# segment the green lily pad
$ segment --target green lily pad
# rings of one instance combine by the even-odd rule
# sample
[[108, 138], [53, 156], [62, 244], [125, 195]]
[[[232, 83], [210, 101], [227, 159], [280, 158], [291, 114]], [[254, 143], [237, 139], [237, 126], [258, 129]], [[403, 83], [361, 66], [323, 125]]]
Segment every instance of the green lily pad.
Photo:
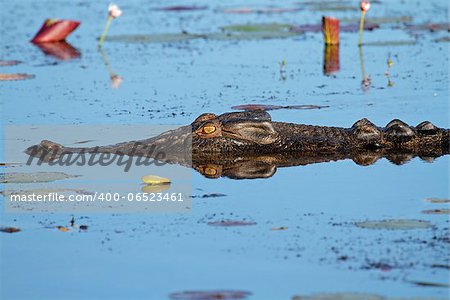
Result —
[[386, 298], [381, 296], [372, 294], [361, 293], [343, 292], [341, 293], [327, 293], [319, 294], [308, 296], [302, 296], [298, 295], [293, 297], [292, 300], [359, 300], [363, 299], [368, 300], [383, 300]]
[[[197, 39], [222, 40], [243, 40], [266, 39], [285, 38], [299, 35], [302, 32], [293, 32], [288, 30], [288, 27], [273, 27], [269, 26], [255, 27], [254, 30], [242, 31], [237, 30], [240, 27], [236, 27], [236, 30], [226, 30], [222, 32], [218, 32], [206, 34], [196, 34], [184, 33], [145, 35], [147, 34], [125, 35], [110, 36], [105, 40], [112, 42], [139, 43], [167, 43], [187, 41]], [[262, 29], [266, 27], [266, 31]]]
[[[411, 23], [413, 19], [411, 16], [396, 16], [392, 17], [378, 17], [380, 18], [374, 17], [366, 18], [366, 22], [375, 24], [379, 24], [402, 23]], [[344, 18], [340, 19], [341, 24], [342, 23], [350, 23], [359, 22], [359, 17], [355, 18]]]
[[166, 34], [136, 34], [122, 35], [110, 36], [105, 39], [108, 41], [114, 42], [137, 43], [165, 43], [185, 41], [200, 38], [204, 38], [204, 35], [200, 35], [185, 33], [168, 33]]
[[384, 41], [366, 42], [362, 44], [365, 46], [402, 46], [415, 45], [417, 42], [414, 40], [405, 40], [403, 41]]
[[259, 24], [243, 24], [231, 25], [223, 27], [221, 29], [226, 31], [237, 32], [277, 32], [288, 31], [291, 26], [290, 24], [270, 23], [263, 23]]
[[427, 198], [426, 201], [432, 203], [450, 203], [450, 199], [436, 198]]
[[44, 172], [28, 173], [13, 172], [9, 173], [4, 173], [0, 174], [0, 182], [5, 183], [33, 183], [52, 182], [52, 181], [68, 179], [72, 178], [79, 177], [78, 175], [71, 175], [61, 172]]
[[357, 227], [368, 229], [377, 229], [398, 230], [421, 229], [426, 229], [431, 227], [431, 224], [427, 221], [422, 220], [404, 219], [392, 219], [390, 220], [377, 220], [358, 222], [356, 224]]
[[443, 215], [450, 215], [450, 209], [431, 209], [429, 210], [423, 210], [422, 213], [426, 214]]

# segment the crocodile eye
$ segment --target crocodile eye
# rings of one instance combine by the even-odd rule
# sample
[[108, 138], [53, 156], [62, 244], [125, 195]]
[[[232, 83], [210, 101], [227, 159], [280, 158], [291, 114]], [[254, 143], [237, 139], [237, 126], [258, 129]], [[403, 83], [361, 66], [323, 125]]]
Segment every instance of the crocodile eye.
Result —
[[215, 176], [217, 174], [217, 170], [215, 168], [207, 167], [204, 170], [204, 174], [210, 176]]
[[208, 126], [204, 126], [202, 129], [202, 133], [209, 134], [210, 134], [216, 131], [216, 127], [212, 125], [206, 125]]

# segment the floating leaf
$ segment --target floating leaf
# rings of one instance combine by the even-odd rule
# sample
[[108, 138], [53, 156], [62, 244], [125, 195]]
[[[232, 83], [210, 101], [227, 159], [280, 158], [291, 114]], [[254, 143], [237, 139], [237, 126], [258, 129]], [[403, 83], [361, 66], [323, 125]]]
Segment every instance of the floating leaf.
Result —
[[14, 74], [0, 74], [0, 81], [16, 81], [20, 80], [31, 79], [35, 77], [35, 75], [22, 73], [16, 73]]
[[70, 231], [70, 229], [66, 227], [62, 226], [58, 226], [56, 227], [59, 231], [66, 232]]
[[383, 41], [367, 42], [363, 43], [363, 45], [368, 46], [402, 46], [415, 45], [417, 42], [414, 40], [407, 40], [403, 41]]
[[418, 286], [427, 287], [450, 287], [450, 285], [447, 283], [438, 283], [434, 282], [418, 281], [411, 281], [409, 282]]
[[289, 227], [285, 227], [281, 226], [283, 227], [277, 227], [270, 229], [274, 231], [280, 231], [289, 229], [287, 228]]
[[435, 42], [450, 42], [450, 37], [446, 36], [447, 37], [443, 37], [436, 39], [432, 40]]
[[391, 220], [370, 221], [358, 222], [356, 224], [357, 227], [369, 229], [377, 229], [398, 230], [421, 229], [425, 229], [431, 227], [430, 222], [422, 220], [404, 219], [393, 219]]
[[[295, 32], [320, 32], [322, 29], [322, 24], [306, 24], [302, 25], [294, 25], [290, 27], [290, 31]], [[359, 30], [359, 24], [357, 23], [353, 23], [349, 24], [340, 24], [339, 28], [340, 32], [355, 32]], [[378, 24], [368, 23], [366, 22], [364, 25], [364, 30], [367, 31], [372, 31], [380, 27]]]
[[21, 230], [21, 229], [13, 227], [0, 227], [0, 231], [2, 232], [9, 233], [13, 233], [20, 232]]
[[426, 24], [406, 25], [406, 29], [414, 31], [426, 30], [431, 32], [444, 31], [450, 31], [450, 24], [448, 23], [426, 23]]
[[275, 105], [255, 104], [247, 104], [245, 105], [240, 105], [231, 107], [231, 109], [239, 110], [252, 111], [259, 110], [263, 110], [267, 111], [267, 110], [288, 109], [317, 109], [328, 108], [329, 106], [308, 105], [302, 105], [282, 106]]
[[[365, 20], [369, 23], [378, 24], [378, 25], [382, 24], [397, 23], [411, 23], [413, 19], [411, 16], [396, 16], [392, 17], [378, 17], [380, 18], [372, 17], [368, 18]], [[342, 18], [340, 19], [341, 23], [358, 23], [359, 21], [359, 17], [357, 18]]]
[[433, 203], [450, 203], [450, 199], [436, 198], [427, 198], [425, 201]]
[[261, 14], [265, 14], [282, 13], [299, 11], [301, 9], [299, 8], [275, 8], [277, 7], [261, 8], [242, 7], [240, 8], [231, 8], [222, 10], [223, 13], [232, 14], [249, 14], [254, 13]]
[[289, 30], [291, 26], [290, 24], [270, 23], [263, 23], [259, 24], [242, 24], [225, 26], [221, 28], [222, 30], [236, 32], [274, 32], [287, 31]]
[[225, 300], [240, 299], [245, 299], [253, 293], [245, 291], [229, 290], [213, 290], [211, 291], [186, 291], [173, 293], [169, 295], [169, 299], [180, 300], [214, 300], [221, 299]]
[[152, 185], [157, 185], [170, 184], [170, 182], [171, 182], [169, 178], [164, 178], [159, 176], [153, 175], [146, 175], [142, 177], [142, 181], [147, 184]]
[[79, 175], [71, 175], [61, 172], [43, 172], [29, 173], [13, 172], [8, 173], [0, 173], [0, 182], [5, 183], [30, 183], [49, 182], [79, 177]]
[[224, 227], [228, 227], [245, 226], [249, 226], [256, 225], [257, 223], [252, 221], [238, 220], [221, 220], [217, 221], [214, 221], [206, 223], [211, 226]]
[[0, 60], [0, 66], [13, 66], [21, 63], [21, 61], [15, 60]]
[[76, 29], [81, 23], [77, 21], [68, 20], [48, 19], [44, 23], [41, 28], [35, 36], [31, 41], [33, 43], [40, 43], [57, 42], [64, 41], [68, 35]]
[[300, 296], [298, 295], [293, 297], [292, 300], [362, 300], [360, 299], [369, 300], [386, 300], [386, 298], [384, 297], [372, 294], [358, 293], [344, 292], [342, 293], [327, 293], [308, 296]]
[[428, 210], [423, 210], [422, 213], [426, 214], [443, 215], [449, 215], [450, 213], [450, 209], [432, 209]]
[[177, 6], [170, 6], [166, 7], [158, 8], [155, 10], [164, 11], [178, 12], [183, 11], [189, 11], [204, 10], [208, 8], [207, 6], [198, 6], [192, 5], [194, 6], [188, 6], [181, 5]]

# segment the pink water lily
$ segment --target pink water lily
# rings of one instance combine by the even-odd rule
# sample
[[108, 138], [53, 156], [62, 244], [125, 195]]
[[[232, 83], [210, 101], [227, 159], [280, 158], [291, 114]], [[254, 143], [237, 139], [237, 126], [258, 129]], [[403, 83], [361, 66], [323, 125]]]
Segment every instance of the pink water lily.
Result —
[[118, 5], [111, 3], [110, 5], [109, 3], [108, 12], [109, 16], [113, 18], [117, 18], [121, 16], [122, 15], [122, 11], [118, 6]]
[[360, 7], [361, 11], [365, 12], [369, 11], [371, 6], [370, 1], [361, 1], [360, 3]]

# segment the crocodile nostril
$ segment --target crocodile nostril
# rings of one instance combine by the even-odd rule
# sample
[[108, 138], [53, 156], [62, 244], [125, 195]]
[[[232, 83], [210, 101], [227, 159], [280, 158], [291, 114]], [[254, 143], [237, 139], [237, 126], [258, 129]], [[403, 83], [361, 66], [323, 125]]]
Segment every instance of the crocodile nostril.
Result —
[[387, 127], [385, 132], [387, 137], [406, 139], [407, 140], [415, 136], [415, 134], [414, 130], [409, 127], [409, 126], [398, 123], [394, 123]]
[[398, 119], [393, 119], [393, 120], [389, 122], [386, 126], [386, 128], [389, 128], [395, 125], [403, 126], [408, 127], [410, 126], [406, 123]]

